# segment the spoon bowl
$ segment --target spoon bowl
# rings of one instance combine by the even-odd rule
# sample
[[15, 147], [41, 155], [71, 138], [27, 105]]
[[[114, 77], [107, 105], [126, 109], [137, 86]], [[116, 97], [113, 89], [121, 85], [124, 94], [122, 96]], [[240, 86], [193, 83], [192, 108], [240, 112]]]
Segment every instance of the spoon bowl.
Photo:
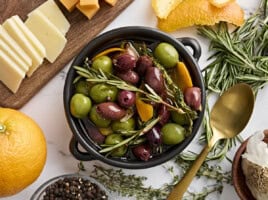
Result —
[[207, 145], [202, 151], [191, 167], [186, 173], [179, 183], [175, 186], [168, 197], [168, 200], [181, 200], [183, 196], [196, 174], [202, 164], [203, 163], [212, 147], [221, 139], [225, 139], [232, 138], [236, 136], [244, 129], [248, 122], [252, 113], [254, 106], [254, 95], [252, 90], [250, 86], [241, 82], [240, 84], [237, 84], [230, 88], [222, 94], [214, 105], [211, 111], [210, 116], [210, 123], [213, 135]]

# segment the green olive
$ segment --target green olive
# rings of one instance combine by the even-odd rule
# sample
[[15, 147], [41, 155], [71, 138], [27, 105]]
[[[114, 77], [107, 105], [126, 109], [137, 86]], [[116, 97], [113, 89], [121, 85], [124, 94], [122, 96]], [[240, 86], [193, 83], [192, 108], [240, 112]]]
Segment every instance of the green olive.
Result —
[[112, 59], [110, 57], [103, 55], [105, 56], [101, 56], [95, 59], [92, 64], [92, 68], [96, 69], [97, 70], [102, 70], [103, 72], [112, 73], [112, 68], [113, 70], [112, 65], [113, 67], [112, 63]]
[[128, 120], [124, 121], [117, 120], [112, 122], [111, 127], [114, 132], [121, 133], [124, 135], [128, 136], [132, 135], [132, 133], [128, 131], [132, 131], [135, 130], [135, 119], [133, 118], [129, 118]]
[[75, 85], [75, 92], [78, 93], [85, 94], [83, 95], [89, 96], [89, 92], [92, 85], [91, 83], [81, 79], [81, 80], [78, 81]]
[[171, 111], [171, 119], [176, 123], [183, 126], [183, 125], [187, 125], [189, 124], [189, 120], [187, 116], [185, 115], [187, 114], [183, 114], [175, 111]]
[[94, 105], [91, 110], [89, 114], [89, 117], [90, 119], [97, 127], [102, 128], [106, 128], [110, 125], [111, 121], [111, 120], [103, 118], [97, 111], [96, 107], [97, 109], [97, 107], [98, 106]]
[[105, 102], [108, 101], [115, 101], [117, 97], [118, 91], [117, 87], [113, 86], [104, 83], [100, 83], [95, 85], [90, 89], [90, 96], [94, 102], [99, 103]]
[[175, 66], [179, 59], [179, 55], [176, 49], [172, 45], [168, 43], [163, 42], [159, 44], [158, 44], [154, 51], [154, 55], [161, 64], [166, 68], [171, 68]]
[[186, 132], [184, 128], [180, 125], [173, 123], [168, 123], [164, 125], [161, 130], [162, 134], [162, 139], [164, 144], [170, 145], [174, 145], [179, 143], [183, 141], [185, 137]]
[[70, 111], [73, 116], [77, 118], [82, 118], [86, 117], [91, 109], [92, 105], [92, 103], [89, 97], [88, 97], [83, 94], [77, 93], [73, 95], [70, 102]]
[[[118, 134], [111, 134], [107, 136], [105, 140], [105, 144], [110, 145], [115, 145], [123, 141], [123, 139], [122, 135]], [[127, 150], [127, 148], [124, 144], [123, 146], [121, 146], [115, 149], [111, 152], [111, 156], [116, 157], [120, 157], [124, 156]]]

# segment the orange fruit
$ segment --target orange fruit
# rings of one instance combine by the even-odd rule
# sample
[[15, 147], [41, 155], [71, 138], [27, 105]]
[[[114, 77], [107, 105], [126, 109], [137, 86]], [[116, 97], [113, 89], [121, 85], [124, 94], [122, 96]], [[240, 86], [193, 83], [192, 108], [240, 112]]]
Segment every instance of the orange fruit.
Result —
[[0, 108], [0, 198], [3, 197], [10, 196], [19, 192], [35, 181], [39, 176], [45, 164], [46, 158], [46, 141], [43, 133], [41, 129], [31, 118], [19, 111], [13, 109], [5, 108]]
[[244, 12], [242, 8], [235, 2], [230, 2], [225, 6], [221, 8], [214, 6], [207, 0], [184, 0], [172, 11], [166, 19], [162, 19], [158, 18], [158, 28], [164, 31], [169, 32], [177, 30], [186, 27], [197, 25], [214, 25], [220, 21], [224, 21], [233, 24], [237, 26], [241, 26], [244, 22]]

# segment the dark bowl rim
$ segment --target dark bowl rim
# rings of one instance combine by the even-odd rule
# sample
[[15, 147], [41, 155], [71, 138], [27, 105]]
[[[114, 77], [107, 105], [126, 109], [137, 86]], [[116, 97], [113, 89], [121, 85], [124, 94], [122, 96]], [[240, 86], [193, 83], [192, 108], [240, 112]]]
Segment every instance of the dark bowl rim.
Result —
[[[156, 29], [150, 27], [138, 26], [128, 26], [124, 27], [116, 28], [101, 34], [89, 42], [77, 55], [71, 65], [68, 71], [64, 86], [64, 104], [65, 114], [69, 125], [75, 138], [78, 142], [88, 153], [92, 155], [93, 159], [101, 160], [110, 165], [122, 168], [137, 169], [142, 169], [152, 167], [163, 163], [171, 159], [183, 151], [190, 143], [193, 139], [197, 133], [201, 125], [204, 115], [205, 108], [206, 104], [206, 100], [205, 87], [202, 74], [198, 64], [196, 60], [188, 49], [179, 41], [175, 38], [168, 34]], [[124, 35], [133, 34], [135, 31], [135, 37], [143, 37], [138, 35], [148, 34], [157, 35], [158, 38], [165, 38], [165, 41], [168, 41], [176, 46], [176, 48], [180, 48], [179, 54], [184, 54], [183, 59], [187, 58], [195, 67], [195, 72], [200, 80], [195, 80], [200, 83], [199, 87], [201, 88], [202, 94], [202, 111], [199, 112], [199, 117], [195, 122], [195, 126], [193, 127], [192, 134], [189, 136], [173, 150], [169, 152], [160, 158], [152, 159], [146, 162], [126, 162], [121, 160], [117, 160], [105, 157], [105, 156], [97, 152], [81, 137], [75, 124], [73, 118], [70, 113], [69, 106], [69, 100], [66, 96], [70, 96], [70, 92], [68, 88], [70, 88], [72, 83], [69, 80], [72, 73], [74, 73], [72, 66], [76, 65], [86, 58], [88, 52], [92, 49], [96, 48], [98, 44], [104, 41], [108, 41], [113, 38], [123, 33]], [[134, 40], [137, 38], [131, 38]]]

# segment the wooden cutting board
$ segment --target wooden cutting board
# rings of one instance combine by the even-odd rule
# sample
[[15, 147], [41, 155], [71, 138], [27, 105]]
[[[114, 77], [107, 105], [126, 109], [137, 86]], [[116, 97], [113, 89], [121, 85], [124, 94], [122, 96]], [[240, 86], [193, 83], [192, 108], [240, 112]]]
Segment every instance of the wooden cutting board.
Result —
[[[100, 32], [128, 6], [133, 0], [119, 0], [113, 8], [102, 0], [100, 0], [100, 4], [101, 8], [91, 21], [89, 20], [77, 10], [70, 13], [64, 9], [64, 7], [56, 0], [57, 3], [67, 18], [71, 25], [70, 29], [66, 36], [68, 41], [64, 50], [57, 60], [52, 64], [45, 60], [43, 64], [34, 73], [30, 78], [25, 78], [16, 94], [14, 94], [5, 86], [0, 81], [0, 106], [18, 109], [28, 102], [40, 89], [64, 67], [72, 58], [76, 56], [85, 45]], [[2, 24], [5, 20], [13, 15], [19, 15], [24, 21], [27, 17], [27, 14], [46, 0], [2, 0], [0, 6], [0, 24]]]

